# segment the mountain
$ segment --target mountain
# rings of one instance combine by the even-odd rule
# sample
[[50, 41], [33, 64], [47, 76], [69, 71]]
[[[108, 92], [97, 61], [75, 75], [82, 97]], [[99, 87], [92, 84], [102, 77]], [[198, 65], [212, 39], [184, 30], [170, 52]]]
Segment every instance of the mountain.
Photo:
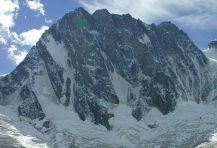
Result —
[[211, 43], [208, 44], [209, 49], [217, 49], [217, 40], [213, 40], [209, 42]]
[[[181, 102], [192, 101], [190, 102], [203, 103], [211, 102], [217, 97], [216, 84], [216, 75], [211, 69], [210, 61], [206, 57], [189, 38], [185, 32], [170, 22], [164, 22], [158, 25], [153, 24], [149, 25], [144, 23], [140, 19], [135, 19], [128, 14], [124, 15], [111, 14], [105, 9], [95, 11], [92, 15], [82, 8], [78, 8], [74, 11], [70, 12], [47, 30], [25, 58], [17, 67], [14, 71], [7, 75], [0, 78], [0, 104], [4, 106], [10, 105], [17, 113], [21, 118], [26, 117], [25, 120], [30, 119], [35, 122], [36, 120], [42, 124], [40, 128], [33, 124], [36, 129], [43, 132], [48, 132], [56, 126], [54, 122], [56, 118], [63, 120], [78, 115], [80, 124], [90, 121], [98, 125], [102, 125], [108, 130], [114, 130], [115, 126], [109, 122], [127, 116], [134, 124], [134, 119], [138, 121], [138, 124], [142, 123], [148, 113], [155, 109], [159, 110], [161, 114], [166, 116], [175, 110], [177, 105]], [[210, 43], [210, 47], [214, 47], [216, 43]], [[75, 122], [66, 120], [68, 124]]]
[[203, 50], [204, 54], [209, 58], [210, 58], [210, 59], [215, 61], [216, 60], [217, 62], [217, 40], [214, 40], [209, 42], [208, 47], [206, 50]]

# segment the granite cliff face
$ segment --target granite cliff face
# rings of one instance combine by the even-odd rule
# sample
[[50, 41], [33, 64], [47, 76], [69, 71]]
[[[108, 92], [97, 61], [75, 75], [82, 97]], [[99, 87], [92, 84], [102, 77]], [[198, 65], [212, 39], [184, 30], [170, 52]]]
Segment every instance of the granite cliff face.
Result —
[[[174, 110], [178, 101], [187, 100], [191, 100], [199, 103], [203, 101], [207, 102], [212, 100], [216, 95], [215, 91], [217, 83], [215, 77], [209, 70], [209, 61], [182, 30], [170, 22], [164, 22], [158, 25], [153, 24], [148, 25], [139, 20], [132, 18], [129, 14], [123, 15], [110, 14], [107, 10], [98, 10], [91, 14], [81, 8], [79, 8], [67, 14], [42, 35], [36, 46], [32, 47], [30, 52], [22, 63], [12, 72], [6, 76], [0, 79], [0, 104], [5, 105], [11, 104], [17, 107], [19, 116], [23, 116], [33, 119], [46, 117], [46, 105], [43, 100], [48, 100], [52, 103], [63, 105], [76, 111], [81, 120], [90, 120], [97, 124], [100, 124], [111, 130], [109, 119], [115, 116], [111, 111], [122, 103], [133, 109], [131, 115], [139, 121], [150, 108], [155, 107], [160, 110], [164, 115]], [[213, 43], [209, 46], [217, 45]]]

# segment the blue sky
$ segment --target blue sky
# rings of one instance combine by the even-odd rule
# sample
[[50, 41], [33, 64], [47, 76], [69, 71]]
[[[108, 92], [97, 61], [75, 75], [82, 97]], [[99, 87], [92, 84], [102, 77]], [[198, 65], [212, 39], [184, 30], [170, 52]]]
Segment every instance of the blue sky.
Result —
[[28, 52], [31, 47], [35, 44], [42, 34], [50, 25], [58, 20], [66, 13], [73, 10], [77, 7], [82, 6], [91, 13], [98, 9], [107, 8], [111, 13], [124, 14], [129, 13], [134, 17], [142, 20], [147, 23], [155, 23], [157, 24], [163, 21], [171, 21], [177, 25], [182, 29], [189, 34], [190, 38], [194, 41], [197, 46], [202, 49], [206, 48], [209, 41], [217, 38], [217, 0], [181, 0], [177, 1], [173, 0], [121, 0], [0, 0], [0, 75], [5, 74], [10, 72], [21, 62]]

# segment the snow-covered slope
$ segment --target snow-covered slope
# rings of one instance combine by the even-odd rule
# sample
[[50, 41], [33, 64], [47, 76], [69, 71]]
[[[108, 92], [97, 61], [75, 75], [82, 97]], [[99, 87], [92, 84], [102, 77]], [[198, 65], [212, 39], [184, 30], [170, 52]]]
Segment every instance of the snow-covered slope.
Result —
[[[73, 142], [82, 147], [125, 147], [163, 145], [175, 145], [170, 141], [176, 141], [177, 147], [186, 143], [187, 139], [197, 136], [197, 133], [208, 134], [216, 125], [207, 125], [207, 130], [202, 131], [203, 121], [199, 116], [204, 113], [198, 111], [200, 110], [210, 113], [214, 111], [214, 107], [205, 104], [214, 104], [217, 97], [216, 84], [216, 73], [211, 63], [182, 30], [170, 22], [164, 22], [158, 25], [148, 25], [127, 15], [119, 15], [111, 14], [106, 10], [98, 10], [91, 15], [81, 7], [65, 15], [65, 16], [46, 31], [24, 60], [12, 73], [0, 78], [0, 104], [9, 111], [7, 106], [11, 106], [11, 114], [19, 116], [19, 118], [13, 119], [19, 123], [30, 123], [31, 127], [42, 134], [37, 136], [50, 147], [67, 147]], [[185, 128], [188, 124], [198, 127], [195, 134], [191, 134], [192, 130], [180, 139], [175, 130], [175, 126], [181, 126], [180, 133], [189, 132]], [[197, 139], [193, 144], [194, 146], [204, 141], [199, 134]], [[207, 115], [211, 124], [215, 118], [211, 114]], [[166, 144], [167, 139], [163, 140], [167, 132], [171, 135]], [[182, 123], [178, 123], [179, 119], [183, 119]], [[11, 116], [5, 112], [5, 116]], [[19, 128], [28, 133], [25, 129]], [[189, 113], [189, 116], [183, 115]]]
[[[175, 111], [167, 115], [162, 115], [158, 110], [154, 108], [144, 116], [143, 120], [139, 122], [129, 115], [131, 110], [128, 106], [121, 105], [113, 111], [116, 115], [114, 119], [113, 117], [110, 122], [113, 127], [111, 131], [106, 130], [103, 126], [97, 126], [89, 121], [81, 121], [75, 112], [71, 110], [66, 110], [63, 106], [61, 107], [53, 105], [49, 105], [50, 112], [49, 114], [53, 128], [48, 133], [42, 133], [33, 127], [39, 127], [39, 123], [35, 120], [32, 121], [24, 118], [23, 117], [21, 122], [14, 111], [9, 107], [0, 106], [0, 137], [4, 137], [8, 139], [14, 138], [13, 142], [9, 143], [14, 145], [18, 144], [28, 148], [32, 147], [36, 148], [49, 147], [68, 148], [69, 145], [73, 145], [84, 148], [90, 147], [105, 148], [151, 148], [155, 147], [180, 148], [200, 147], [201, 148], [215, 146], [217, 142], [215, 134], [217, 126], [216, 121], [217, 119], [216, 106], [212, 104], [198, 104], [194, 102], [179, 102]], [[2, 143], [7, 143], [7, 141], [2, 142], [1, 140], [0, 147]], [[57, 111], [54, 113], [54, 109]]]
[[[2, 106], [0, 106], [0, 147], [3, 148], [48, 148], [49, 146], [45, 143], [45, 139], [48, 138], [48, 137], [44, 135], [40, 132], [38, 131], [32, 126], [27, 122], [21, 122], [20, 118], [18, 118], [17, 113], [12, 106], [6, 106], [8, 107]], [[43, 141], [40, 139], [36, 137], [44, 138], [43, 139]]]

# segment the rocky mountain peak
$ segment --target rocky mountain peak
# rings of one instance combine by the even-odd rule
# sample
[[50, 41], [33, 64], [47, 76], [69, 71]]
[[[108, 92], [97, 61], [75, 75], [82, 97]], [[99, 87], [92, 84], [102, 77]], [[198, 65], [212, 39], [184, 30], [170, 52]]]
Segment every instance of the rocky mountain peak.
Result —
[[210, 59], [213, 60], [217, 60], [217, 40], [213, 40], [209, 42], [208, 47], [206, 50], [203, 50], [204, 54]]
[[212, 40], [214, 41], [210, 41], [208, 45], [209, 48], [212, 49], [217, 49], [217, 40]]
[[170, 21], [166, 21], [161, 23], [157, 26], [161, 27], [173, 29], [179, 29], [175, 24]]
[[157, 24], [157, 28], [158, 28], [164, 32], [165, 33], [169, 33], [173, 35], [174, 36], [176, 34], [180, 36], [181, 35], [187, 35], [182, 31], [184, 30], [182, 30], [177, 26], [173, 23], [169, 21], [165, 22], [163, 22], [158, 25]]
[[79, 7], [77, 8], [73, 11], [84, 12], [86, 13], [87, 12], [83, 7]]
[[98, 9], [100, 10], [96, 10], [93, 14], [94, 15], [99, 15], [97, 16], [102, 15], [103, 16], [110, 15], [110, 12], [106, 9]]
[[90, 120], [96, 124], [100, 124], [109, 129], [113, 128], [110, 124], [110, 119], [116, 116], [114, 110], [121, 105], [125, 105], [129, 109], [132, 116], [139, 121], [143, 118], [146, 112], [153, 108], [157, 108], [163, 114], [167, 114], [174, 110], [178, 99], [194, 101], [198, 103], [202, 101], [206, 101], [211, 100], [210, 96], [215, 96], [215, 94], [209, 95], [217, 84], [208, 80], [212, 76], [209, 71], [207, 59], [182, 30], [170, 22], [165, 22], [158, 25], [148, 25], [127, 15], [110, 14], [106, 9], [98, 10], [91, 15], [82, 8], [79, 8], [67, 14], [55, 24], [51, 26], [49, 30], [45, 32], [40, 40], [32, 49], [25, 60], [18, 67], [18, 68], [6, 77], [0, 78], [0, 104], [14, 104], [17, 100], [19, 103], [18, 110], [20, 116], [25, 116], [31, 119], [46, 117], [48, 113], [46, 109], [47, 102], [71, 108], [77, 113], [81, 120]]

